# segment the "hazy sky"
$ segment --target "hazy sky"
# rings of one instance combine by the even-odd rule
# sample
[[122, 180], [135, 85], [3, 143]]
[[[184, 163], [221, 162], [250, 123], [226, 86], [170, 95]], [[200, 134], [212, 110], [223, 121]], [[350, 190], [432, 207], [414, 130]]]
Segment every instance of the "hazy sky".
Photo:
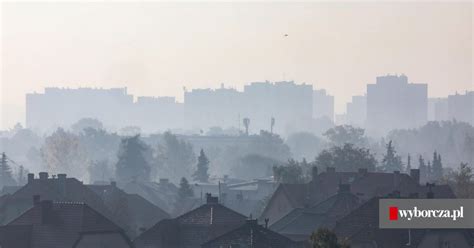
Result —
[[128, 87], [130, 93], [136, 95], [176, 96], [181, 102], [184, 88], [220, 87], [220, 83], [240, 89], [248, 82], [267, 80], [273, 81], [286, 79], [313, 84], [314, 88], [323, 88], [336, 97], [336, 112], [345, 112], [345, 103], [354, 95], [364, 94], [368, 83], [373, 83], [377, 75], [400, 73], [406, 74], [411, 82], [429, 83], [429, 96], [445, 96], [456, 91], [462, 92], [473, 87], [473, 2], [455, 3], [366, 3], [360, 2], [342, 3], [149, 3], [2, 3], [1, 60], [2, 64], [1, 89], [3, 128], [9, 127], [18, 121], [24, 121], [24, 93], [38, 91], [49, 86], [72, 87]]

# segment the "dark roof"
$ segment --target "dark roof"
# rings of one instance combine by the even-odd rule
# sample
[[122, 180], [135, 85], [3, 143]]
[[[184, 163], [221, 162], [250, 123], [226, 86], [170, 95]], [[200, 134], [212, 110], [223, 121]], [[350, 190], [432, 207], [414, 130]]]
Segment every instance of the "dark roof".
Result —
[[337, 220], [348, 214], [359, 205], [359, 199], [354, 195], [349, 192], [341, 192], [309, 208], [298, 208], [293, 210], [285, 216], [270, 226], [271, 229], [295, 240], [307, 240], [313, 231], [323, 227], [328, 228], [333, 228], [335, 225]]
[[32, 226], [28, 225], [19, 225], [17, 226], [0, 226], [0, 247], [5, 248], [30, 248]]
[[[321, 172], [317, 177], [307, 184], [280, 184], [268, 203], [263, 212], [261, 218], [269, 218], [271, 223], [273, 223], [282, 216], [270, 216], [270, 208], [275, 208], [277, 195], [279, 196], [284, 195], [290, 204], [292, 208], [306, 208], [316, 204], [336, 194], [340, 184], [349, 184], [351, 188], [351, 192], [357, 196], [362, 201], [366, 201], [373, 197], [379, 196], [380, 197], [385, 196], [395, 191], [399, 191], [401, 196], [407, 197], [413, 194], [418, 194], [418, 198], [425, 198], [428, 191], [427, 186], [421, 186], [412, 178], [408, 174], [398, 173], [366, 172]], [[436, 198], [455, 198], [454, 194], [448, 185], [439, 185], [432, 188]]]
[[136, 247], [145, 247], [144, 244], [166, 244], [167, 247], [199, 247], [203, 243], [243, 224], [247, 217], [218, 203], [207, 203], [199, 207], [174, 219], [161, 221], [135, 239], [134, 243]]
[[237, 228], [211, 240], [207, 242], [202, 245], [203, 248], [208, 248], [231, 247], [231, 245], [237, 244], [241, 247], [248, 247], [271, 248], [287, 248], [296, 247], [299, 245], [290, 239], [271, 230], [263, 227], [257, 224], [257, 220], [248, 220], [245, 224]]
[[123, 232], [120, 227], [84, 203], [70, 202], [54, 202], [45, 200], [38, 203], [21, 215], [9, 223], [7, 226], [31, 226], [31, 232], [29, 236], [25, 236], [25, 239], [30, 238], [30, 248], [55, 248], [72, 247], [82, 232], [100, 232], [104, 231]]
[[[169, 214], [160, 208], [139, 195], [135, 194], [129, 194], [112, 184], [107, 185], [86, 185], [98, 195], [100, 196], [109, 210], [115, 215], [125, 214], [129, 217], [127, 221], [130, 225], [145, 229], [149, 228], [159, 221], [166, 218], [170, 218]], [[124, 209], [126, 209], [126, 213], [122, 213]]]

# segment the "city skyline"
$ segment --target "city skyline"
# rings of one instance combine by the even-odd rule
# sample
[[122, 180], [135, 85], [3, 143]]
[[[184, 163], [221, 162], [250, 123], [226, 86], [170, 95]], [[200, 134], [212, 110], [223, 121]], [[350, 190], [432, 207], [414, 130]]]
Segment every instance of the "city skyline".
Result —
[[[19, 121], [24, 122], [24, 97], [26, 93], [40, 91], [45, 87], [101, 87], [105, 88], [128, 87], [130, 94], [144, 96], [174, 96], [183, 101], [183, 88], [218, 88], [221, 83], [242, 90], [245, 84], [255, 81], [275, 81], [292, 80], [313, 85], [313, 89], [324, 89], [335, 98], [335, 113], [342, 113], [352, 96], [365, 94], [366, 85], [375, 82], [375, 76], [405, 73], [413, 83], [425, 83], [429, 85], [428, 97], [440, 97], [472, 89], [472, 3], [325, 3], [211, 3], [202, 5], [161, 3], [86, 3], [76, 4], [2, 3], [2, 128], [9, 128]], [[167, 26], [172, 21], [174, 28]]]

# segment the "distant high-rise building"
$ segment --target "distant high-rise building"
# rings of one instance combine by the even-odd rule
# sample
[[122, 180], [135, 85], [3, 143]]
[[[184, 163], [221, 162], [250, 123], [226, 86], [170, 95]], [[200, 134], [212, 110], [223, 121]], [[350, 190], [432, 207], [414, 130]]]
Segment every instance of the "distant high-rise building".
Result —
[[129, 115], [131, 107], [133, 103], [133, 96], [127, 93], [127, 88], [102, 89], [82, 88], [77, 89], [57, 88], [45, 88], [44, 93], [34, 93], [26, 95], [26, 127], [42, 131], [46, 131], [56, 127], [68, 127], [82, 118], [94, 118], [98, 119], [108, 126], [115, 126], [116, 123], [128, 124], [131, 119]]
[[474, 91], [471, 91], [464, 94], [459, 94], [457, 93], [453, 95], [448, 95], [448, 114], [447, 116], [448, 120], [454, 120], [470, 123], [474, 125]]
[[367, 116], [367, 97], [365, 96], [353, 96], [351, 102], [346, 104], [346, 122], [351, 125], [361, 127], [365, 127], [365, 124]]
[[334, 121], [334, 96], [328, 95], [324, 89], [320, 89], [322, 90], [314, 90], [313, 93], [313, 118], [317, 119], [320, 118], [326, 117], [332, 121]]
[[428, 99], [427, 94], [428, 88], [427, 84], [418, 84], [408, 83], [408, 78], [404, 75], [389, 75], [376, 77], [376, 84], [367, 84], [367, 128], [369, 133], [373, 135], [383, 135], [394, 129], [400, 129], [415, 128], [425, 124], [427, 121], [427, 115]]

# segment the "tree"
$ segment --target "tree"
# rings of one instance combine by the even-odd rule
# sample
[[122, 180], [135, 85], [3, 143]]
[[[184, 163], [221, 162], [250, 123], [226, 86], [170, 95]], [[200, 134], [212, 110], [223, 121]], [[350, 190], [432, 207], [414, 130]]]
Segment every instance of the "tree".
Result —
[[201, 149], [198, 159], [197, 169], [193, 176], [194, 178], [194, 180], [201, 182], [208, 182], [209, 176], [208, 172], [209, 168], [209, 161], [203, 149]]
[[313, 232], [310, 238], [311, 247], [314, 248], [347, 248], [351, 247], [349, 245], [339, 241], [335, 233], [332, 231], [326, 228], [321, 228], [314, 232]]
[[437, 181], [441, 180], [441, 179], [443, 175], [443, 170], [441, 158], [441, 155], [439, 154], [435, 151], [433, 155], [432, 168], [432, 174], [433, 180]]
[[407, 162], [406, 171], [409, 175], [411, 171], [411, 157], [409, 153], [407, 157]]
[[73, 177], [80, 178], [86, 181], [87, 178], [85, 172], [89, 163], [89, 158], [78, 136], [59, 127], [55, 132], [45, 139], [44, 143], [40, 150], [42, 161], [44, 165], [51, 174], [67, 173]]
[[71, 126], [71, 130], [75, 133], [77, 134], [81, 133], [84, 129], [89, 128], [91, 128], [97, 130], [101, 130], [104, 128], [102, 122], [99, 121], [99, 120], [92, 118], [82, 118]]
[[329, 141], [335, 146], [342, 146], [347, 143], [362, 147], [366, 146], [368, 142], [366, 137], [364, 136], [365, 130], [361, 128], [356, 128], [350, 125], [343, 125], [337, 126], [326, 131], [323, 135], [328, 138]]
[[245, 132], [247, 136], [249, 135], [249, 131], [250, 119], [248, 118], [244, 118], [243, 121], [244, 126], [246, 131]]
[[18, 169], [17, 176], [17, 180], [16, 180], [19, 185], [25, 185], [27, 182], [27, 174], [30, 172], [26, 169], [21, 165], [20, 165]]
[[402, 165], [401, 157], [397, 155], [397, 154], [392, 144], [392, 140], [391, 142], [390, 140], [386, 147], [386, 153], [382, 161], [382, 167], [383, 171], [388, 172], [398, 171], [402, 171], [403, 163]]
[[118, 155], [118, 161], [116, 165], [116, 175], [118, 180], [124, 182], [128, 182], [133, 180], [146, 181], [150, 181], [150, 166], [148, 162], [145, 157], [145, 152], [150, 149], [146, 144], [141, 141], [139, 135], [135, 135], [137, 136], [127, 137], [122, 139], [119, 150]]
[[17, 184], [13, 178], [11, 169], [8, 163], [6, 154], [4, 153], [3, 152], [1, 157], [0, 164], [0, 185], [1, 187], [6, 186], [13, 186]]
[[354, 145], [350, 144], [346, 144], [342, 147], [336, 146], [333, 147], [328, 150], [323, 150], [317, 157], [315, 161], [315, 165], [322, 169], [329, 167], [334, 167], [339, 171], [352, 172], [356, 171], [361, 168], [365, 168], [370, 171], [374, 171], [376, 166], [377, 162], [375, 158], [368, 149], [355, 147]]
[[178, 182], [181, 177], [190, 177], [192, 174], [192, 167], [196, 160], [196, 156], [190, 143], [186, 142], [170, 132], [166, 132], [160, 137], [162, 137], [161, 141], [158, 145], [156, 149], [154, 158], [157, 165], [156, 171], [169, 177], [172, 181]]
[[420, 172], [420, 180], [423, 184], [424, 183], [428, 181], [428, 169], [422, 156], [420, 154], [419, 159], [419, 164], [418, 168]]
[[181, 199], [190, 198], [194, 196], [194, 192], [192, 188], [190, 186], [188, 180], [184, 177], [182, 177], [180, 182], [180, 186], [178, 192], [178, 199]]
[[258, 154], [252, 154], [245, 155], [238, 160], [237, 164], [231, 169], [233, 176], [239, 178], [248, 180], [252, 180], [256, 178], [261, 178], [268, 177], [272, 176], [272, 168], [275, 164], [279, 164], [280, 162], [274, 159]]
[[302, 168], [298, 162], [292, 159], [290, 159], [287, 164], [280, 166], [275, 166], [273, 167], [274, 179], [276, 182], [283, 183], [289, 183], [294, 184], [299, 183], [303, 183], [304, 181], [303, 171]]
[[473, 193], [471, 188], [473, 184], [472, 180], [474, 176], [472, 170], [468, 165], [467, 163], [461, 163], [459, 168], [458, 170], [454, 175], [454, 180], [457, 198], [471, 198], [473, 197]]
[[90, 181], [91, 183], [98, 182], [105, 182], [109, 180], [114, 174], [113, 166], [111, 166], [108, 160], [96, 160], [91, 162], [91, 164], [88, 168], [89, 175]]
[[311, 133], [307, 132], [300, 132], [294, 133], [289, 135], [286, 141], [286, 143], [289, 147], [294, 158], [299, 160], [303, 158], [314, 158], [321, 152], [325, 145], [325, 143], [322, 139]]

